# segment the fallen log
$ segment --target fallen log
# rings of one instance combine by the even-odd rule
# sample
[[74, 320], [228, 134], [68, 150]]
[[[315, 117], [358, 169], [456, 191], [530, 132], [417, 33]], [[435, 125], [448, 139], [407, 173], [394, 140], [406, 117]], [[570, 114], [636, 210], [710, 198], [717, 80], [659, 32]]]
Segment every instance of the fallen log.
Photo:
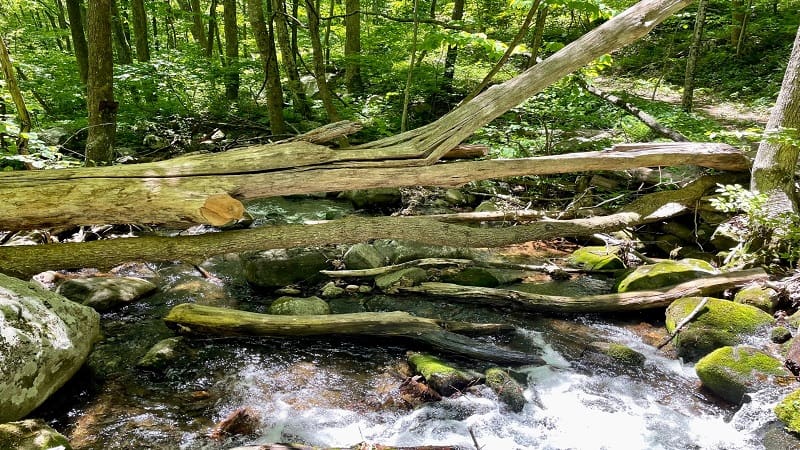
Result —
[[593, 313], [635, 311], [666, 307], [675, 299], [692, 296], [707, 296], [757, 281], [765, 281], [770, 277], [761, 267], [747, 270], [731, 272], [693, 280], [676, 285], [648, 291], [639, 291], [575, 297], [544, 295], [511, 290], [466, 286], [444, 283], [427, 282], [417, 286], [397, 288], [403, 292], [409, 292], [447, 298], [456, 301], [506, 307], [512, 307], [522, 310], [537, 312], [566, 313]]
[[425, 258], [405, 262], [392, 265], [366, 269], [322, 270], [321, 273], [332, 278], [351, 278], [372, 277], [410, 267], [456, 267], [462, 269], [468, 267], [476, 267], [520, 270], [524, 271], [554, 273], [558, 272], [569, 273], [583, 273], [587, 270], [579, 269], [562, 268], [554, 264], [531, 265], [482, 261], [467, 259], [433, 258]]
[[515, 176], [569, 173], [577, 171], [616, 170], [645, 166], [694, 165], [729, 171], [747, 171], [750, 163], [740, 150], [726, 144], [703, 143], [658, 144], [615, 147], [608, 151], [591, 152], [518, 159], [445, 163], [427, 167], [398, 165], [396, 160], [366, 161], [365, 150], [336, 150], [306, 142], [299, 141], [284, 144], [244, 148], [217, 154], [191, 155], [154, 163], [94, 168], [17, 172], [0, 175], [0, 230], [12, 230], [93, 224], [119, 223], [161, 224], [181, 227], [191, 224], [225, 225], [244, 217], [243, 200], [264, 197], [395, 186], [459, 186], [471, 181]]
[[256, 445], [236, 447], [228, 450], [368, 450], [457, 450], [464, 449], [460, 446], [425, 446], [427, 445], [406, 447], [407, 446], [388, 446], [377, 444], [372, 444], [364, 442], [348, 447], [323, 447], [311, 446], [300, 444], [285, 444], [281, 443]]
[[271, 315], [187, 303], [174, 306], [163, 320], [169, 326], [191, 334], [210, 334], [226, 336], [251, 336], [294, 337], [342, 335], [400, 337], [424, 343], [440, 351], [491, 362], [509, 364], [545, 364], [539, 357], [518, 351], [508, 350], [472, 339], [447, 330], [451, 328], [464, 332], [472, 330], [483, 332], [487, 327], [498, 328], [497, 324], [473, 324], [461, 322], [451, 323], [413, 316], [404, 312], [375, 312], [327, 315], [295, 316]]
[[504, 228], [476, 228], [455, 224], [444, 223], [423, 217], [379, 217], [375, 218], [353, 217], [310, 225], [283, 225], [189, 236], [164, 237], [150, 236], [127, 239], [102, 240], [82, 243], [65, 243], [28, 246], [0, 246], [0, 272], [23, 278], [48, 270], [92, 267], [105, 270], [128, 261], [181, 261], [197, 264], [214, 255], [247, 251], [322, 245], [336, 243], [349, 244], [384, 238], [411, 240], [434, 245], [464, 246], [466, 242], [472, 247], [500, 247], [523, 242], [564, 237], [585, 237], [667, 219], [690, 211], [705, 193], [718, 183], [731, 184], [738, 179], [732, 175], [716, 175], [702, 177], [682, 189], [652, 193], [641, 197], [614, 214], [583, 219], [551, 220]]

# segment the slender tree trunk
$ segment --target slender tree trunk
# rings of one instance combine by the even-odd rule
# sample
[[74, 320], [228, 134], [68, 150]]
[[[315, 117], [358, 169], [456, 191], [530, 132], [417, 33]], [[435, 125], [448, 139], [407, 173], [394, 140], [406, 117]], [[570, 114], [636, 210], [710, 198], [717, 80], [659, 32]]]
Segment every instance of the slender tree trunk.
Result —
[[124, 29], [120, 12], [118, 7], [117, 0], [112, 0], [111, 4], [112, 12], [112, 26], [114, 41], [116, 45], [118, 60], [121, 65], [132, 64], [132, 54], [129, 41]]
[[[63, 0], [56, 0], [56, 9], [59, 28], [63, 30], [68, 30], [69, 28], [65, 15], [65, 8]], [[72, 51], [72, 47], [70, 39], [68, 35], [65, 39], [66, 45], [66, 50], [70, 52]]]
[[[798, 212], [794, 179], [800, 148], [800, 83], [800, 28], [796, 37], [778, 98], [769, 119], [752, 168], [751, 190], [768, 194], [768, 212], [775, 216], [785, 213]], [[788, 139], [777, 139], [776, 133], [788, 133]]]
[[531, 23], [539, 6], [540, 2], [539, 0], [535, 0], [518, 32], [509, 45], [506, 51], [503, 55], [479, 84], [462, 102], [467, 102], [478, 95], [481, 92], [491, 83], [492, 78], [496, 75], [509, 59], [515, 48], [522, 40], [527, 33]]
[[132, 0], [131, 6], [133, 19], [133, 24], [136, 52], [137, 60], [141, 62], [145, 62], [150, 60], [150, 55], [148, 38], [147, 17], [144, 4], [144, 0]]
[[118, 104], [114, 99], [113, 92], [113, 62], [111, 22], [112, 0], [89, 0], [87, 12], [88, 60], [87, 106], [89, 118], [89, 124], [86, 148], [86, 165], [91, 166], [110, 164], [113, 160], [113, 152]]
[[292, 10], [291, 15], [293, 19], [290, 24], [291, 40], [291, 44], [292, 54], [296, 61], [297, 54], [299, 56], [298, 34], [299, 12], [299, 4], [300, 0], [292, 0]]
[[731, 46], [735, 48], [738, 44], [742, 30], [742, 26], [744, 19], [744, 10], [742, 0], [731, 0], [731, 19], [730, 38]]
[[285, 0], [272, 0], [272, 10], [275, 12], [274, 17], [274, 21], [276, 36], [281, 53], [281, 60], [288, 79], [288, 87], [292, 97], [293, 108], [297, 113], [306, 118], [311, 117], [311, 112], [300, 78], [296, 61], [296, 56], [293, 50], [290, 39], [289, 28], [287, 22], [285, 4]]
[[685, 75], [684, 90], [682, 96], [682, 107], [684, 111], [691, 112], [693, 105], [693, 96], [696, 64], [701, 50], [705, 19], [708, 0], [700, 0], [698, 7], [693, 35], [686, 66]]
[[265, 75], [265, 83], [267, 91], [267, 106], [271, 130], [274, 135], [286, 134], [286, 126], [283, 116], [283, 99], [276, 53], [272, 34], [265, 21], [264, 11], [261, 0], [248, 0], [249, 17], [252, 29], [259, 51]]
[[414, 0], [413, 5], [413, 16], [414, 20], [413, 27], [412, 46], [406, 82], [404, 90], [403, 111], [402, 109], [400, 131], [403, 132], [407, 131], [410, 100], [410, 94], [414, 68], [416, 63], [416, 58], [418, 34], [419, 25], [418, 16], [418, 0]]
[[346, 12], [345, 22], [346, 34], [344, 53], [345, 57], [345, 81], [349, 92], [353, 94], [358, 94], [363, 92], [363, 81], [361, 75], [361, 67], [360, 63], [361, 51], [360, 27], [361, 23], [360, 6], [360, 0], [345, 0]]
[[329, 122], [336, 122], [341, 120], [333, 102], [333, 97], [327, 82], [323, 50], [320, 40], [319, 30], [320, 24], [318, 10], [319, 2], [315, 5], [313, 0], [305, 0], [308, 20], [308, 28], [312, 46], [314, 73], [317, 82], [318, 90], [328, 117]]
[[18, 154], [23, 155], [28, 154], [28, 134], [31, 129], [31, 118], [16, 79], [15, 73], [3, 35], [0, 37], [0, 66], [8, 90], [16, 107], [20, 131], [18, 135], [16, 145]]
[[223, 15], [224, 22], [225, 50], [227, 67], [226, 72], [226, 99], [233, 101], [238, 100], [240, 83], [239, 64], [239, 44], [236, 5], [236, 0], [223, 0], [223, 6], [224, 10]]
[[178, 0], [178, 4], [184, 12], [191, 15], [192, 22], [191, 33], [193, 38], [203, 52], [204, 52], [207, 47], [207, 41], [202, 17], [203, 13], [200, 6], [200, 0]]
[[749, 22], [752, 5], [752, 0], [748, 0], [747, 6], [744, 12], [744, 17], [742, 18], [741, 27], [736, 45], [736, 55], [738, 58], [742, 54], [747, 33], [747, 26]]
[[211, 4], [209, 10], [208, 18], [208, 22], [207, 45], [205, 49], [205, 54], [207, 58], [211, 58], [213, 56], [213, 52], [215, 36], [215, 30], [217, 18], [216, 13], [217, 4], [217, 0], [211, 0]]
[[177, 32], [175, 28], [175, 16], [174, 11], [172, 8], [170, 0], [164, 0], [165, 4], [165, 14], [164, 18], [165, 22], [165, 29], [164, 33], [166, 34], [167, 48], [172, 49], [177, 48]]
[[[324, 63], [326, 68], [331, 66], [330, 49], [330, 38], [332, 23], [332, 17], [334, 14], [335, 0], [329, 0], [329, 4], [328, 17], [326, 20], [326, 26], [325, 30], [323, 46], [324, 52]], [[319, 12], [321, 11], [321, 0], [317, 0], [317, 6], [316, 11]]]
[[[442, 91], [447, 94], [452, 94], [455, 69], [458, 53], [458, 46], [454, 44], [448, 45], [448, 47], [445, 59], [444, 68]], [[459, 21], [463, 19], [465, 6], [465, 0], [455, 0], [451, 17], [452, 21]]]
[[69, 21], [69, 25], [73, 43], [74, 51], [77, 63], [79, 76], [82, 82], [86, 83], [87, 79], [88, 65], [88, 49], [84, 31], [84, 22], [82, 12], [82, 0], [66, 0], [66, 4]]
[[532, 41], [530, 50], [531, 54], [527, 64], [528, 69], [537, 63], [543, 40], [543, 35], [549, 8], [547, 5], [543, 5], [538, 9], [536, 19], [534, 26]]

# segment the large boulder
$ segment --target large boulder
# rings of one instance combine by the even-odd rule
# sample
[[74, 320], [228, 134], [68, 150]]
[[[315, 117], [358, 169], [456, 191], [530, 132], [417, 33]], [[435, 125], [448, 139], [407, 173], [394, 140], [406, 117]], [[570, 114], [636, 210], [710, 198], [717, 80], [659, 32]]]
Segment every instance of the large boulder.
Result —
[[775, 406], [774, 411], [779, 420], [785, 425], [786, 429], [792, 433], [800, 434], [800, 389], [797, 389], [788, 395]]
[[383, 254], [378, 251], [373, 245], [365, 243], [357, 243], [349, 248], [343, 257], [346, 269], [357, 270], [381, 267], [386, 265], [386, 259]]
[[53, 429], [40, 419], [29, 419], [27, 420], [0, 424], [0, 449], [17, 450], [69, 450], [72, 448], [67, 438]]
[[45, 290], [33, 284], [0, 274], [0, 422], [14, 421], [23, 417], [43, 402], [74, 375], [83, 363], [100, 334], [99, 315], [94, 309], [73, 302], [56, 293]]
[[[675, 340], [675, 346], [678, 355], [688, 361], [694, 361], [718, 348], [739, 344], [762, 328], [766, 328], [774, 323], [772, 316], [755, 307], [726, 300], [709, 298], [702, 311], [682, 328]], [[700, 297], [686, 297], [673, 302], [666, 310], [666, 328], [671, 334], [680, 322], [690, 314], [703, 299]]]
[[512, 283], [523, 279], [524, 272], [516, 270], [501, 269], [478, 267], [469, 267], [450, 273], [443, 273], [441, 279], [445, 282], [468, 286], [490, 287], [492, 288]]
[[792, 375], [783, 365], [781, 361], [755, 348], [743, 346], [728, 346], [717, 349], [700, 360], [695, 366], [696, 373], [705, 387], [719, 397], [733, 404], [740, 404], [744, 402], [746, 393], [753, 392], [763, 388], [765, 381], [772, 377], [791, 377]]
[[67, 298], [78, 303], [91, 307], [98, 311], [105, 311], [129, 303], [150, 293], [156, 289], [156, 285], [146, 280], [132, 277], [92, 277], [67, 280], [58, 287], [57, 292]]
[[318, 271], [331, 268], [328, 261], [332, 259], [323, 248], [295, 248], [293, 249], [280, 249], [257, 252], [249, 252], [242, 255], [242, 264], [247, 281], [257, 287], [273, 289], [283, 287], [301, 281], [313, 279], [321, 277]]
[[571, 254], [566, 263], [571, 266], [591, 270], [609, 270], [624, 269], [625, 265], [620, 256], [620, 246], [587, 246], [578, 249]]
[[747, 304], [758, 308], [769, 313], [774, 313], [778, 295], [774, 289], [768, 287], [756, 286], [751, 286], [742, 289], [735, 294], [733, 301], [737, 303]]
[[642, 290], [649, 290], [677, 284], [699, 278], [719, 274], [718, 270], [705, 261], [689, 258], [681, 260], [669, 260], [650, 265], [641, 265], [622, 279], [617, 286], [617, 292], [623, 292]]

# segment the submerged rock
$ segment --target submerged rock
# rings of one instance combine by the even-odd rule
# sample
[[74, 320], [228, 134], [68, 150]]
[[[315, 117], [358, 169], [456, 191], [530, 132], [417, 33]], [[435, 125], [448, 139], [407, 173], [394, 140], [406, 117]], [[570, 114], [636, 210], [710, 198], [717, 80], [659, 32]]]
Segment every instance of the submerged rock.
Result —
[[75, 302], [91, 307], [99, 311], [105, 311], [134, 301], [156, 290], [156, 285], [146, 280], [130, 277], [120, 277], [116, 278], [104, 277], [92, 277], [67, 280], [58, 287], [56, 292]]
[[70, 444], [67, 438], [53, 429], [40, 419], [29, 419], [27, 420], [0, 424], [0, 449], [17, 450], [72, 450]]
[[800, 389], [794, 391], [785, 397], [779, 404], [775, 406], [774, 411], [779, 420], [784, 424], [787, 430], [796, 434], [800, 434]]
[[[773, 324], [774, 320], [770, 315], [752, 306], [736, 303], [726, 300], [709, 298], [703, 310], [690, 322], [683, 327], [674, 341], [676, 350], [678, 355], [688, 361], [694, 361], [718, 348], [739, 344], [760, 329]], [[675, 301], [666, 309], [666, 328], [671, 333], [680, 322], [691, 313], [702, 300], [702, 297], [687, 297]]]
[[330, 308], [328, 303], [318, 297], [314, 296], [306, 298], [284, 296], [275, 300], [270, 307], [269, 314], [278, 315], [321, 315], [330, 314]]
[[485, 372], [486, 380], [486, 384], [497, 394], [500, 401], [507, 405], [511, 410], [518, 413], [523, 410], [526, 402], [524, 395], [524, 388], [503, 369], [495, 367], [489, 369]]
[[14, 278], [0, 274], [0, 422], [13, 421], [23, 417], [43, 402], [74, 375], [83, 363], [95, 342], [100, 337], [99, 315], [95, 310], [71, 301], [60, 295]]
[[733, 404], [740, 404], [744, 402], [746, 393], [760, 390], [770, 377], [776, 376], [787, 377], [793, 376], [783, 365], [781, 361], [755, 348], [743, 346], [727, 346], [718, 349], [702, 358], [694, 367], [703, 385], [717, 396]]
[[639, 266], [632, 272], [623, 278], [617, 285], [617, 292], [655, 289], [681, 283], [695, 279], [718, 274], [718, 270], [705, 261], [694, 259], [685, 259], [676, 261], [671, 260], [659, 262], [655, 264]]
[[449, 396], [462, 391], [476, 381], [476, 377], [471, 376], [460, 370], [431, 355], [419, 353], [410, 353], [408, 356], [408, 361], [415, 373], [422, 375], [429, 387], [430, 387], [444, 396]]
[[625, 265], [619, 256], [620, 250], [619, 246], [587, 246], [574, 251], [567, 260], [568, 265], [589, 270], [603, 270], [624, 269]]
[[272, 289], [286, 286], [302, 280], [320, 278], [319, 270], [330, 269], [328, 261], [330, 259], [324, 249], [318, 248], [295, 248], [293, 249], [280, 249], [257, 252], [250, 252], [242, 254], [242, 264], [246, 280], [253, 285], [259, 287]]
[[627, 346], [620, 344], [608, 342], [591, 342], [587, 348], [587, 355], [589, 359], [593, 359], [602, 358], [607, 360], [607, 362], [616, 366], [620, 365], [626, 369], [643, 367], [646, 360], [645, 356]]
[[161, 370], [167, 367], [168, 365], [182, 354], [181, 348], [184, 344], [184, 338], [180, 336], [161, 340], [157, 343], [138, 361], [137, 366], [146, 369], [157, 370]]

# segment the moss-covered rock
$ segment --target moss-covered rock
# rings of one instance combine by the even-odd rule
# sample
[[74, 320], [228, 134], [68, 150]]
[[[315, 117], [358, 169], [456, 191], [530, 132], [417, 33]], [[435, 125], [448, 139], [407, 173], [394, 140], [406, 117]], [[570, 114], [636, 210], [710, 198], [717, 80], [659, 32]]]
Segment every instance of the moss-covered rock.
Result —
[[0, 449], [19, 450], [71, 450], [71, 446], [67, 438], [50, 427], [42, 419], [30, 419], [21, 421], [0, 424]]
[[384, 259], [390, 264], [396, 264], [413, 260], [427, 258], [449, 258], [478, 259], [486, 253], [470, 248], [432, 245], [413, 241], [403, 240], [380, 239], [373, 242], [373, 246]]
[[589, 270], [611, 270], [622, 269], [625, 267], [623, 261], [619, 258], [620, 248], [617, 246], [587, 246], [574, 251], [567, 260], [568, 265]]
[[385, 208], [399, 206], [402, 201], [402, 194], [399, 188], [376, 188], [371, 189], [348, 191], [342, 192], [341, 197], [349, 200], [356, 209], [371, 208]]
[[294, 249], [280, 249], [257, 252], [249, 252], [242, 254], [242, 264], [246, 280], [253, 285], [259, 287], [272, 289], [286, 286], [302, 280], [305, 281], [320, 277], [319, 271], [330, 268], [329, 261], [333, 255], [327, 255], [325, 249], [315, 248], [296, 248]]
[[718, 274], [718, 270], [705, 261], [694, 259], [675, 260], [662, 261], [655, 264], [639, 266], [632, 272], [623, 278], [617, 285], [617, 292], [624, 292], [655, 289], [681, 283], [706, 276]]
[[345, 289], [336, 285], [333, 281], [327, 283], [322, 287], [320, 291], [320, 295], [325, 298], [335, 298], [341, 296], [345, 293]]
[[375, 268], [386, 265], [386, 260], [383, 254], [382, 254], [372, 245], [364, 243], [359, 243], [350, 247], [343, 257], [343, 260], [347, 269], [355, 270]]
[[733, 302], [751, 305], [771, 314], [775, 311], [775, 301], [777, 297], [776, 291], [770, 288], [758, 286], [752, 286], [740, 290], [735, 294]]
[[[773, 324], [774, 320], [770, 315], [752, 306], [735, 303], [731, 301], [713, 298], [709, 298], [702, 311], [690, 322], [682, 328], [675, 340], [675, 346], [678, 355], [688, 361], [695, 361], [705, 355], [718, 348], [742, 343], [744, 339], [762, 328]], [[679, 323], [693, 311], [702, 300], [702, 297], [686, 297], [673, 302], [666, 310], [666, 328], [671, 334]]]
[[785, 397], [774, 409], [774, 411], [779, 420], [783, 423], [788, 431], [796, 434], [800, 434], [800, 389], [794, 391]]
[[284, 296], [277, 299], [272, 303], [269, 309], [269, 314], [280, 315], [321, 315], [330, 314], [330, 308], [327, 302], [318, 297], [314, 296], [306, 298]]
[[427, 272], [421, 268], [412, 267], [381, 275], [375, 278], [375, 283], [378, 288], [385, 292], [391, 292], [400, 286], [406, 287], [416, 285], [426, 280], [427, 278]]
[[790, 372], [784, 368], [781, 361], [755, 348], [743, 346], [728, 346], [717, 349], [704, 357], [695, 365], [696, 373], [705, 387], [719, 397], [733, 404], [741, 404], [746, 393], [759, 390], [770, 377], [781, 376], [791, 376]]
[[474, 212], [491, 212], [500, 211], [500, 207], [494, 202], [489, 200], [490, 201], [484, 201], [480, 203], [476, 208], [475, 206]]
[[786, 327], [781, 325], [773, 328], [770, 332], [770, 340], [775, 343], [780, 344], [784, 343], [788, 341], [792, 338], [792, 332]]
[[518, 413], [523, 410], [526, 402], [524, 395], [524, 388], [504, 370], [496, 367], [488, 369], [485, 373], [486, 383], [497, 395], [500, 401], [507, 405], [511, 410]]
[[126, 304], [152, 292], [156, 289], [156, 285], [146, 280], [130, 277], [120, 277], [116, 278], [106, 277], [93, 277], [67, 280], [58, 287], [57, 292], [73, 301], [93, 308], [99, 311], [105, 311]]
[[608, 359], [610, 363], [618, 366], [620, 365], [626, 369], [643, 367], [646, 360], [645, 356], [627, 346], [620, 344], [608, 342], [591, 342], [586, 349], [596, 358], [599, 354]]
[[514, 270], [498, 269], [478, 267], [469, 267], [451, 274], [445, 274], [440, 278], [445, 282], [468, 286], [495, 287], [521, 280], [523, 272]]
[[464, 372], [431, 355], [419, 353], [409, 353], [408, 357], [408, 361], [414, 372], [423, 376], [428, 386], [444, 396], [448, 396], [461, 391], [476, 381], [476, 377], [470, 376]]

